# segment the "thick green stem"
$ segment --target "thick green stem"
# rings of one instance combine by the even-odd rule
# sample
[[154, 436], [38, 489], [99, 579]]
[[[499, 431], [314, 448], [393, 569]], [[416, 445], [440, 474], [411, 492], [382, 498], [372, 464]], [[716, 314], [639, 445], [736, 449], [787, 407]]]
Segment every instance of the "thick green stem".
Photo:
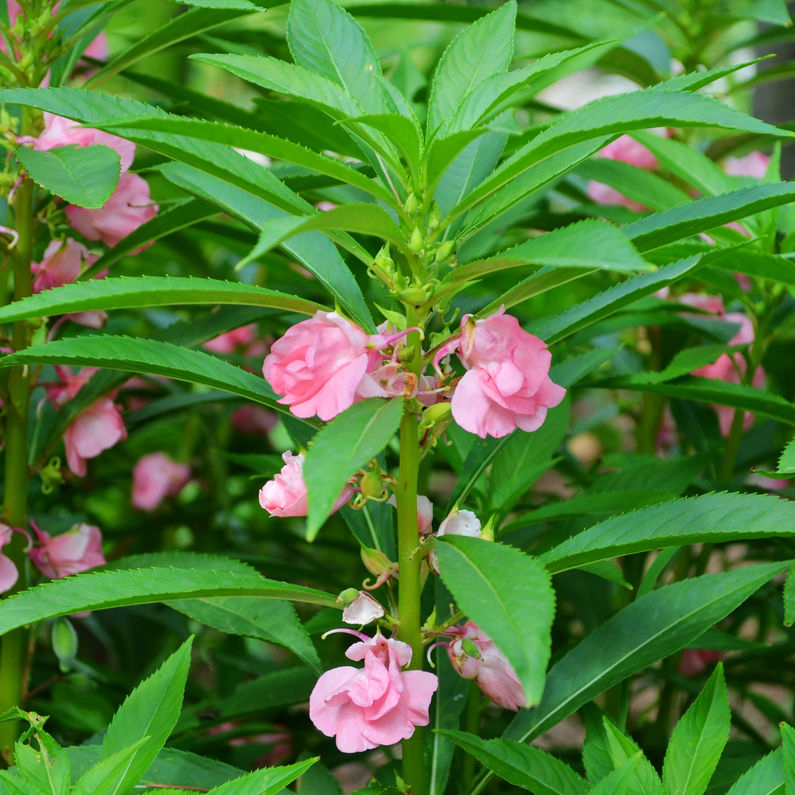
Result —
[[[19, 367], [10, 369], [7, 385], [8, 400], [6, 407], [5, 438], [4, 499], [3, 518], [9, 526], [24, 527], [27, 522], [27, 501], [29, 477], [27, 440], [30, 386], [27, 368]], [[33, 238], [33, 183], [27, 177], [18, 187], [13, 203], [15, 230], [20, 236], [11, 256], [14, 278], [14, 298], [19, 299], [30, 295], [32, 282], [31, 269]], [[24, 629], [19, 629], [5, 635], [0, 646], [0, 713], [21, 703], [22, 673], [26, 646]], [[17, 721], [0, 723], [0, 753], [7, 762], [19, 731]], [[12, 340], [13, 348], [19, 350], [29, 346], [31, 327], [27, 321], [19, 321], [14, 324]], [[24, 558], [24, 539], [18, 535], [4, 551], [22, 573]], [[13, 590], [24, 587], [21, 576]]]
[[[407, 404], [400, 428], [400, 462], [398, 482], [395, 491], [397, 509], [398, 529], [399, 592], [398, 611], [399, 624], [398, 637], [412, 647], [411, 669], [421, 669], [423, 664], [420, 601], [421, 594], [420, 559], [413, 554], [418, 546], [417, 501], [417, 484], [419, 460], [417, 416]], [[411, 738], [402, 742], [403, 762], [403, 779], [409, 785], [412, 795], [425, 795], [425, 773], [423, 731], [418, 727]]]
[[741, 439], [743, 431], [745, 412], [743, 409], [736, 409], [734, 413], [732, 422], [725, 446], [719, 476], [720, 481], [729, 481], [732, 477], [736, 463]]

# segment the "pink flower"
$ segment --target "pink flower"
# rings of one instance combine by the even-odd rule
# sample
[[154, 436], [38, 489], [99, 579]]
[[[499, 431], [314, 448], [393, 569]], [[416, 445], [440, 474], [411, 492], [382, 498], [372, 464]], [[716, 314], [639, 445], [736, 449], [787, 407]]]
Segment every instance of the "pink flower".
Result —
[[[418, 531], [420, 536], [426, 536], [430, 534], [432, 528], [433, 516], [433, 506], [430, 500], [425, 495], [417, 495], [417, 513]], [[396, 508], [396, 499], [393, 493], [386, 502]]]
[[[711, 379], [740, 384], [748, 366], [741, 352], [733, 354], [722, 354], [715, 362], [692, 371], [692, 375]], [[741, 313], [734, 312], [723, 315], [725, 320], [740, 326], [739, 330], [729, 341], [729, 345], [741, 345], [753, 342], [754, 338], [754, 328], [748, 317]], [[732, 425], [735, 409], [729, 406], [715, 405], [722, 436], [728, 436]], [[753, 375], [752, 384], [758, 388], [762, 386], [765, 380], [765, 375], [762, 367], [758, 367]], [[745, 411], [743, 425], [745, 429], [750, 428], [754, 421], [753, 414]]]
[[309, 716], [317, 729], [327, 736], [335, 737], [338, 749], [345, 753], [353, 753], [396, 743], [413, 735], [415, 727], [428, 725], [430, 701], [438, 686], [437, 676], [429, 672], [400, 670], [411, 661], [412, 651], [407, 643], [377, 635], [371, 639], [358, 635], [364, 640], [351, 645], [345, 653], [348, 658], [355, 661], [364, 660], [364, 668], [344, 666], [329, 670], [320, 677], [310, 696]]
[[[18, 578], [18, 572], [16, 567], [12, 560], [0, 552], [0, 592], [4, 592], [12, 588]], [[0, 548], [5, 545], [11, 542], [14, 528], [0, 522]]]
[[551, 355], [543, 341], [522, 329], [515, 317], [505, 314], [502, 307], [498, 312], [484, 319], [472, 321], [470, 314], [462, 317], [459, 356], [468, 371], [460, 380], [453, 395], [451, 408], [454, 419], [462, 428], [483, 438], [487, 436], [502, 437], [512, 432], [517, 427], [525, 431], [533, 431], [540, 427], [546, 418], [547, 410], [559, 404], [565, 396], [565, 389], [553, 383], [548, 377]]
[[[456, 535], [477, 538], [481, 537], [481, 522], [473, 511], [454, 508], [441, 523], [435, 536], [440, 537], [447, 535]], [[435, 572], [439, 572], [438, 558], [433, 548], [428, 557], [430, 566]]]
[[483, 693], [494, 702], [507, 709], [518, 710], [526, 705], [526, 698], [520, 683], [512, 666], [486, 633], [470, 620], [462, 627], [456, 627], [457, 637], [447, 645], [448, 655], [453, 666], [464, 679], [474, 679]]
[[102, 536], [98, 527], [85, 524], [76, 524], [66, 533], [53, 537], [33, 524], [40, 546], [30, 550], [29, 555], [35, 566], [46, 576], [52, 579], [60, 578], [75, 574], [106, 563], [102, 550]]
[[747, 155], [739, 158], [730, 157], [726, 159], [724, 169], [726, 173], [731, 176], [743, 176], [752, 177], [758, 179], [763, 179], [766, 173], [770, 160], [769, 156], [757, 151], [753, 151]]
[[234, 353], [237, 349], [246, 347], [253, 342], [256, 328], [255, 324], [251, 324], [222, 334], [204, 343], [203, 347], [208, 350], [217, 353], [227, 354]]
[[44, 118], [45, 126], [43, 132], [33, 140], [34, 148], [38, 150], [47, 150], [57, 147], [72, 145], [83, 147], [93, 145], [103, 145], [111, 148], [119, 154], [121, 162], [121, 175], [125, 174], [131, 166], [135, 155], [135, 144], [117, 136], [91, 128], [81, 127], [79, 123], [54, 114], [44, 112]]
[[85, 246], [70, 237], [63, 241], [55, 240], [51, 241], [45, 250], [41, 263], [32, 263], [31, 268], [36, 277], [33, 284], [33, 292], [37, 293], [50, 288], [61, 286], [74, 282], [84, 267], [93, 264], [98, 258], [94, 255], [90, 254]]
[[315, 415], [326, 422], [358, 401], [365, 393], [370, 394], [379, 386], [366, 375], [380, 365], [380, 357], [376, 352], [387, 343], [380, 335], [367, 335], [363, 329], [334, 312], [319, 311], [311, 318], [297, 323], [273, 344], [263, 364], [263, 374], [276, 393], [283, 395], [279, 402], [288, 405], [295, 416], [303, 418]]
[[176, 496], [190, 479], [191, 471], [188, 465], [177, 463], [163, 452], [156, 452], [144, 456], [137, 462], [133, 470], [132, 505], [139, 510], [148, 511], [154, 511], [167, 496]]
[[86, 475], [86, 460], [97, 456], [102, 452], [110, 448], [127, 437], [127, 432], [122, 419], [119, 407], [115, 405], [111, 397], [104, 397], [96, 401], [83, 411], [71, 422], [64, 435], [67, 463], [72, 472], [81, 477]]
[[[307, 491], [303, 476], [303, 465], [305, 458], [304, 454], [293, 455], [291, 451], [286, 451], [282, 457], [285, 463], [280, 472], [270, 481], [266, 482], [259, 492], [259, 500], [261, 507], [267, 511], [271, 516], [284, 517], [306, 516], [308, 511]], [[346, 485], [335, 502], [331, 512], [336, 511], [346, 503], [353, 493], [353, 489]]]
[[114, 192], [100, 209], [92, 209], [71, 205], [67, 206], [65, 212], [72, 226], [82, 235], [89, 240], [101, 240], [111, 248], [146, 222], [154, 218], [158, 211], [158, 206], [151, 203], [149, 187], [146, 181], [136, 174], [125, 173], [121, 176]]
[[696, 676], [703, 672], [710, 663], [719, 661], [723, 656], [723, 652], [718, 650], [696, 649], [685, 649], [681, 656], [678, 668], [680, 674], [687, 676]]
[[230, 419], [235, 430], [243, 434], [266, 436], [278, 423], [278, 415], [274, 412], [253, 404], [246, 404], [233, 412]]
[[[596, 156], [608, 159], [620, 161], [647, 170], [651, 171], [657, 168], [657, 159], [651, 152], [630, 136], [625, 134], [603, 148]], [[607, 205], [621, 205], [636, 211], [641, 211], [648, 209], [643, 205], [630, 199], [610, 186], [591, 180], [587, 187], [587, 194], [595, 203]]]

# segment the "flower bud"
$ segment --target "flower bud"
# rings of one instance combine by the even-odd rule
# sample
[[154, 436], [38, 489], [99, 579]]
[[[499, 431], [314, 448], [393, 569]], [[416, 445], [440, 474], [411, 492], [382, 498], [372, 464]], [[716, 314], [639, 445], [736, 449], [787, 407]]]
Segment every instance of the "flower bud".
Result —
[[425, 409], [422, 415], [421, 424], [421, 428], [428, 428], [432, 427], [438, 423], [448, 420], [451, 415], [451, 404], [448, 402], [440, 402], [432, 405]]
[[419, 228], [415, 227], [411, 235], [409, 243], [409, 247], [413, 252], [417, 253], [422, 250], [424, 242], [423, 236]]
[[340, 592], [335, 601], [341, 603], [347, 607], [349, 605], [356, 599], [360, 592], [357, 588], [348, 588]]
[[449, 240], [442, 243], [437, 250], [435, 257], [435, 261], [439, 263], [443, 262], [449, 258], [455, 247], [455, 240]]
[[377, 577], [393, 569], [396, 565], [384, 553], [379, 550], [362, 546], [361, 551], [361, 558], [364, 565], [370, 573]]
[[437, 229], [441, 220], [441, 214], [440, 209], [437, 203], [433, 201], [428, 218], [428, 226], [429, 230], [434, 231]]
[[414, 193], [410, 193], [406, 200], [404, 204], [404, 208], [405, 212], [409, 215], [414, 215], [418, 210], [420, 206], [418, 199]]
[[367, 472], [362, 477], [360, 481], [360, 486], [361, 494], [367, 499], [371, 499], [380, 500], [385, 496], [386, 490], [382, 479], [380, 467], [376, 464], [375, 468]]

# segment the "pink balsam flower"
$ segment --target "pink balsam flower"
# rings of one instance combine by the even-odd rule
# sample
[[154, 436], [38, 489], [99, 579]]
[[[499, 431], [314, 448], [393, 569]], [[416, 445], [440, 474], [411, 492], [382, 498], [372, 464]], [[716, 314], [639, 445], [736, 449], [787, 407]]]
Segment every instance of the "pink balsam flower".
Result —
[[106, 563], [102, 550], [102, 536], [98, 527], [82, 523], [75, 525], [67, 532], [54, 537], [38, 528], [34, 522], [33, 527], [40, 545], [30, 550], [29, 555], [35, 566], [48, 578], [57, 579], [81, 572]]
[[[653, 154], [629, 135], [624, 134], [598, 152], [597, 157], [623, 162], [651, 172], [657, 168], [658, 162]], [[636, 211], [641, 211], [648, 209], [642, 204], [630, 199], [615, 189], [607, 185], [591, 180], [587, 186], [587, 194], [593, 202], [605, 205], [620, 205]]]
[[[417, 512], [418, 532], [420, 536], [427, 536], [432, 532], [433, 514], [433, 506], [429, 498], [423, 495], [417, 495]], [[386, 502], [396, 508], [396, 499], [394, 493]]]
[[457, 627], [457, 637], [447, 645], [448, 655], [455, 670], [465, 679], [474, 679], [483, 693], [494, 702], [507, 709], [518, 710], [526, 705], [526, 698], [512, 665], [485, 632], [469, 620], [463, 627]]
[[548, 409], [558, 405], [565, 397], [565, 389], [551, 381], [548, 375], [552, 357], [544, 342], [521, 328], [516, 318], [501, 310], [484, 319], [472, 321], [472, 315], [465, 315], [461, 321], [459, 356], [467, 371], [454, 390], [451, 407], [453, 418], [462, 428], [481, 437], [503, 437], [518, 427], [525, 431], [534, 431], [544, 423]]
[[45, 250], [40, 263], [32, 263], [31, 268], [36, 277], [33, 283], [33, 292], [37, 293], [50, 288], [62, 286], [74, 282], [85, 266], [89, 266], [97, 260], [97, 256], [90, 254], [85, 246], [70, 237], [63, 241], [57, 240], [51, 241]]
[[[294, 456], [291, 451], [285, 451], [282, 456], [285, 463], [279, 473], [275, 475], [274, 479], [265, 483], [259, 491], [259, 500], [261, 507], [272, 516], [279, 517], [291, 517], [306, 516], [308, 511], [307, 490], [303, 475], [304, 452]], [[332, 512], [336, 511], [346, 503], [353, 493], [353, 488], [346, 486], [333, 505]]]
[[376, 352], [388, 343], [381, 335], [368, 335], [363, 329], [334, 312], [317, 311], [314, 316], [293, 326], [273, 344], [263, 363], [263, 375], [275, 392], [283, 396], [278, 402], [289, 406], [295, 416], [303, 418], [316, 416], [325, 421], [330, 420], [363, 397], [376, 394], [378, 385], [366, 374], [380, 366], [381, 357]]
[[706, 669], [709, 664], [721, 660], [724, 656], [723, 652], [718, 650], [698, 649], [685, 649], [683, 652], [679, 662], [678, 670], [680, 674], [690, 677], [699, 675]]
[[158, 211], [158, 205], [152, 203], [148, 183], [137, 174], [123, 173], [114, 192], [101, 208], [93, 209], [69, 205], [65, 211], [73, 227], [88, 240], [100, 240], [111, 248], [145, 223], [155, 217]]
[[94, 145], [104, 145], [116, 151], [120, 157], [121, 174], [125, 174], [131, 166], [135, 155], [135, 144], [112, 134], [88, 127], [81, 127], [80, 123], [54, 114], [45, 112], [44, 117], [45, 126], [43, 132], [32, 141], [35, 149], [44, 151], [58, 147], [72, 145], [82, 147]]
[[[0, 552], [0, 593], [8, 590], [13, 587], [18, 578], [18, 572], [15, 564], [10, 558]], [[10, 543], [12, 539], [14, 528], [1, 522], [0, 524], [0, 548]]]
[[178, 463], [163, 452], [156, 452], [144, 456], [137, 462], [133, 470], [132, 505], [139, 510], [148, 511], [154, 511], [167, 496], [174, 496], [180, 492], [190, 478], [191, 471], [188, 465]]
[[202, 347], [215, 353], [230, 354], [240, 349], [244, 349], [254, 341], [254, 337], [256, 330], [256, 324], [250, 324], [222, 334], [205, 342]]
[[338, 749], [345, 753], [354, 753], [385, 745], [392, 745], [413, 735], [415, 727], [428, 725], [430, 701], [438, 686], [437, 677], [430, 672], [401, 670], [410, 662], [412, 655], [411, 647], [404, 642], [385, 638], [379, 634], [371, 639], [359, 634], [363, 640], [351, 645], [345, 653], [348, 658], [355, 661], [364, 660], [364, 668], [344, 666], [329, 670], [320, 677], [310, 696], [309, 709], [310, 718], [317, 729], [327, 736], [335, 738]]
[[731, 176], [740, 176], [751, 177], [757, 179], [764, 179], [770, 160], [769, 156], [757, 151], [753, 151], [747, 155], [739, 158], [730, 157], [726, 159], [724, 169], [726, 173]]

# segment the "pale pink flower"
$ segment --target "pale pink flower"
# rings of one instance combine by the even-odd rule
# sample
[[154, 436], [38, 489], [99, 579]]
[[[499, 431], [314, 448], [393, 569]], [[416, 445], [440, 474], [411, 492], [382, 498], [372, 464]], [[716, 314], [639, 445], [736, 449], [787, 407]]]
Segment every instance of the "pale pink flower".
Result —
[[65, 211], [73, 227], [88, 240], [100, 240], [110, 247], [114, 246], [157, 214], [159, 206], [151, 203], [150, 193], [148, 183], [136, 174], [126, 173], [121, 176], [114, 192], [100, 209], [91, 209], [68, 204]]
[[719, 661], [724, 657], [723, 652], [718, 650], [698, 649], [685, 649], [681, 656], [678, 668], [679, 673], [689, 677], [698, 675], [703, 672], [710, 663]]
[[[427, 496], [421, 495], [417, 495], [417, 513], [418, 531], [420, 536], [425, 536], [429, 535], [432, 529], [433, 515], [433, 505]], [[386, 502], [396, 508], [396, 499], [393, 493]]]
[[68, 314], [65, 317], [74, 322], [85, 327], [96, 329], [103, 329], [107, 323], [108, 317], [107, 313], [103, 310], [88, 311]]
[[[473, 511], [454, 508], [440, 524], [436, 536], [441, 537], [447, 535], [456, 535], [474, 538], [479, 538], [481, 534], [481, 522]], [[432, 570], [439, 573], [438, 557], [436, 551], [432, 549], [428, 557], [429, 564]]]
[[[18, 572], [16, 567], [12, 560], [0, 552], [0, 592], [4, 592], [12, 588], [18, 578]], [[11, 542], [14, 528], [0, 522], [0, 548]]]
[[104, 397], [96, 401], [78, 415], [69, 425], [64, 436], [67, 462], [72, 472], [81, 477], [86, 475], [86, 460], [97, 456], [102, 452], [110, 448], [127, 437], [127, 432], [122, 419], [120, 407], [115, 405], [112, 398]]
[[263, 364], [263, 374], [275, 392], [283, 396], [278, 402], [288, 405], [295, 416], [304, 418], [316, 415], [324, 421], [330, 420], [362, 398], [364, 392], [370, 394], [379, 387], [366, 373], [379, 367], [381, 358], [376, 351], [388, 343], [381, 335], [368, 335], [363, 329], [334, 312], [319, 311], [311, 318], [300, 322], [293, 326], [279, 339], [275, 341]]
[[90, 58], [100, 61], [107, 61], [110, 53], [107, 37], [103, 30], [89, 44], [84, 51], [83, 55]]
[[54, 114], [44, 112], [44, 118], [45, 126], [43, 132], [33, 140], [34, 148], [38, 150], [47, 150], [57, 147], [72, 145], [83, 147], [93, 145], [103, 145], [111, 148], [119, 154], [121, 162], [121, 174], [125, 174], [131, 166], [135, 156], [135, 144], [117, 136], [93, 128], [81, 127], [79, 123]]
[[[625, 134], [621, 136], [603, 148], [596, 156], [624, 162], [642, 169], [651, 171], [656, 169], [658, 164], [655, 156], [647, 149], [630, 136]], [[611, 205], [620, 205], [636, 211], [642, 211], [647, 209], [644, 205], [628, 198], [615, 189], [607, 185], [591, 180], [587, 186], [587, 194], [591, 200], [598, 204]]]
[[310, 718], [317, 729], [327, 736], [335, 738], [338, 749], [345, 753], [354, 753], [385, 745], [392, 745], [413, 735], [415, 727], [428, 725], [430, 701], [438, 686], [437, 676], [429, 672], [400, 670], [411, 661], [411, 647], [404, 642], [385, 638], [379, 634], [372, 639], [359, 635], [364, 640], [351, 645], [345, 653], [348, 658], [355, 661], [364, 660], [364, 668], [344, 666], [329, 670], [320, 677], [310, 696], [309, 707]]
[[373, 597], [365, 591], [359, 591], [358, 596], [348, 605], [344, 609], [342, 615], [342, 620], [346, 623], [354, 625], [364, 625], [384, 616], [384, 610], [382, 605]]
[[75, 574], [106, 563], [102, 550], [102, 536], [98, 527], [86, 524], [76, 524], [66, 533], [53, 537], [38, 528], [34, 522], [33, 526], [40, 545], [30, 550], [29, 555], [35, 566], [46, 576], [53, 580]]
[[[291, 451], [285, 451], [282, 456], [285, 463], [280, 472], [275, 475], [274, 479], [265, 483], [259, 493], [260, 506], [272, 516], [281, 517], [287, 517], [306, 516], [308, 511], [307, 490], [303, 475], [304, 454], [293, 455]], [[353, 488], [346, 486], [333, 505], [332, 512], [336, 511], [346, 503], [353, 493]]]
[[235, 430], [243, 434], [266, 436], [279, 422], [278, 416], [275, 412], [253, 404], [245, 404], [233, 412], [230, 419]]
[[41, 263], [31, 263], [31, 271], [37, 275], [33, 283], [33, 292], [37, 293], [50, 288], [61, 286], [74, 282], [85, 267], [91, 265], [97, 260], [97, 256], [90, 254], [85, 246], [70, 237], [63, 241], [57, 240], [51, 241], [45, 250]]
[[471, 314], [462, 317], [459, 343], [459, 356], [467, 371], [454, 390], [451, 408], [454, 419], [462, 428], [483, 438], [487, 436], [502, 437], [512, 432], [517, 427], [525, 431], [534, 431], [544, 423], [548, 409], [558, 405], [565, 397], [565, 389], [553, 383], [548, 376], [551, 356], [544, 342], [521, 328], [516, 318], [501, 310], [484, 319], [473, 321]]
[[455, 670], [465, 679], [474, 679], [483, 693], [494, 702], [507, 709], [518, 710], [526, 705], [526, 698], [514, 669], [488, 635], [474, 623], [470, 621], [460, 627], [454, 628], [458, 636], [447, 645], [448, 655]]
[[189, 480], [191, 475], [191, 471], [189, 465], [177, 463], [164, 452], [156, 452], [144, 456], [137, 462], [133, 470], [132, 505], [139, 510], [148, 511], [154, 511], [167, 496], [174, 496], [178, 494]]
[[770, 160], [769, 156], [757, 151], [752, 151], [751, 153], [739, 158], [730, 157], [726, 159], [724, 167], [726, 174], [733, 176], [745, 176], [760, 179], [764, 179]]
[[256, 324], [251, 324], [224, 333], [212, 339], [205, 342], [202, 346], [206, 349], [216, 353], [228, 354], [233, 353], [238, 349], [245, 348], [253, 342], [256, 329]]

